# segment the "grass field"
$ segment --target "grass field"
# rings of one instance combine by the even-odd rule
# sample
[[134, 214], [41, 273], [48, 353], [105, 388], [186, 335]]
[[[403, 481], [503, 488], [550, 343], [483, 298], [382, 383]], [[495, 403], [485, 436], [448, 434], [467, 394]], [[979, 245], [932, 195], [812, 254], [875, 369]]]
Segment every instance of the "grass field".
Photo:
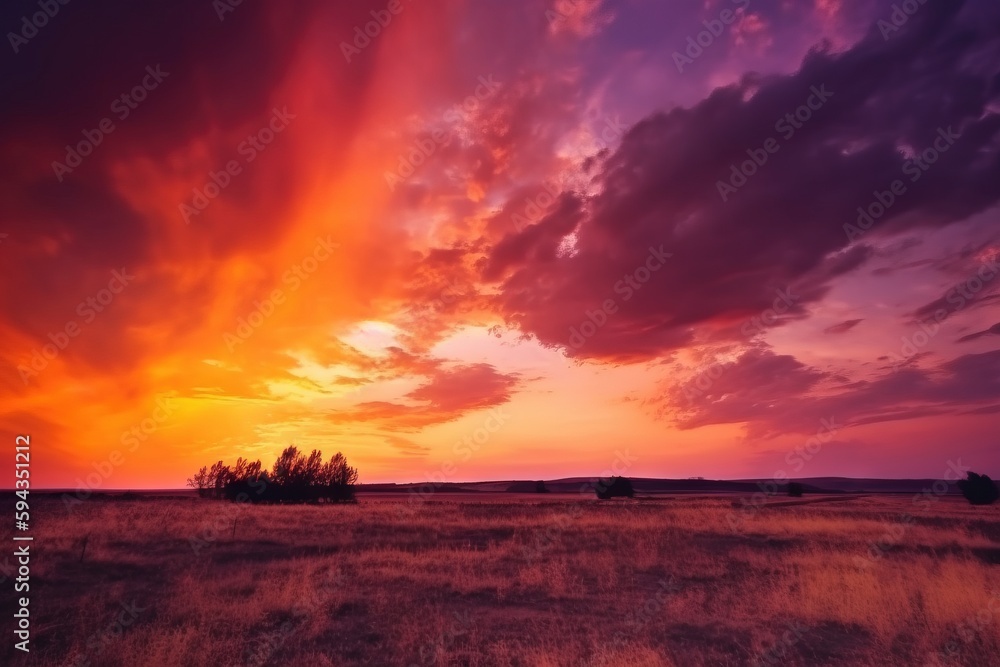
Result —
[[[974, 508], [951, 496], [916, 506], [908, 496], [794, 504], [777, 498], [773, 507], [742, 509], [736, 497], [611, 501], [552, 500], [407, 503], [363, 498], [357, 505], [252, 507], [199, 499], [88, 500], [70, 511], [55, 497], [34, 501], [37, 520], [31, 572], [32, 653], [26, 657], [5, 642], [0, 659], [4, 665], [197, 666], [240, 665], [492, 665], [554, 666], [681, 665], [1000, 665], [1000, 507]], [[3, 597], [14, 595], [6, 581]]]

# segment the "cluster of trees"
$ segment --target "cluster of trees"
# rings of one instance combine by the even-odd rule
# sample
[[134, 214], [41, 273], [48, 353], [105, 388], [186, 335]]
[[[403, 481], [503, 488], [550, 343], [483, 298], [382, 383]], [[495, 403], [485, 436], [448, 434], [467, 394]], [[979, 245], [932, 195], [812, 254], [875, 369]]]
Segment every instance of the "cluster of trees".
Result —
[[233, 466], [226, 465], [221, 460], [211, 466], [204, 466], [186, 483], [198, 491], [201, 496], [255, 502], [341, 502], [354, 500], [354, 490], [358, 477], [357, 470], [349, 465], [344, 455], [338, 452], [324, 464], [320, 450], [314, 450], [307, 456], [292, 445], [282, 451], [270, 471], [264, 470], [259, 460], [252, 462], [240, 457]]
[[1000, 496], [1000, 491], [994, 481], [986, 474], [981, 475], [970, 471], [967, 474], [967, 480], [959, 480], [957, 484], [964, 497], [973, 505], [990, 505], [997, 501]]

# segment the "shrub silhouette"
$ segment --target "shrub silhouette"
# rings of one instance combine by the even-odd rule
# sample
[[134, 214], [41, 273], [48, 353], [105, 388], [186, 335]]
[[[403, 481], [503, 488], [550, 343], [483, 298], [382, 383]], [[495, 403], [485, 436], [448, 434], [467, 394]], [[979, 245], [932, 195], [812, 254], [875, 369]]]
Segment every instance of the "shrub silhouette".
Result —
[[547, 487], [544, 481], [537, 481], [535, 484], [535, 493], [548, 493], [551, 491]]
[[204, 466], [195, 473], [194, 476], [187, 481], [188, 486], [197, 489], [200, 496], [205, 497], [212, 497], [219, 498], [223, 497], [225, 487], [230, 478], [230, 469], [220, 460], [210, 467]]
[[599, 479], [595, 488], [595, 493], [599, 499], [610, 499], [616, 497], [627, 497], [632, 498], [634, 495], [634, 490], [629, 479], [621, 477], [612, 477], [609, 479]]
[[989, 505], [994, 503], [1000, 496], [996, 483], [987, 475], [980, 475], [971, 471], [967, 473], [967, 480], [958, 480], [957, 484], [964, 497], [973, 505]]
[[802, 497], [804, 492], [804, 488], [802, 484], [797, 482], [790, 482], [787, 487], [787, 491], [789, 496], [794, 497]]
[[314, 450], [307, 456], [294, 446], [288, 446], [280, 453], [270, 472], [263, 470], [260, 461], [251, 462], [240, 457], [232, 468], [220, 461], [210, 467], [204, 466], [188, 480], [188, 485], [197, 490], [202, 497], [224, 498], [235, 501], [246, 502], [343, 502], [354, 500], [354, 488], [358, 478], [357, 470], [349, 465], [343, 454], [339, 452], [324, 464], [320, 450]]
[[208, 495], [209, 484], [208, 483], [208, 468], [204, 466], [193, 475], [193, 477], [187, 480], [187, 485], [197, 490], [199, 496], [204, 497]]

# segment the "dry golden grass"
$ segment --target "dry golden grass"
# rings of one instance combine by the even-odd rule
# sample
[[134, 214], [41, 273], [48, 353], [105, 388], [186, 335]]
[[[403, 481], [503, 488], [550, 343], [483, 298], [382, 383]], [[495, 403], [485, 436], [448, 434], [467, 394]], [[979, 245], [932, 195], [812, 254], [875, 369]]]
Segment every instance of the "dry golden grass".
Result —
[[[38, 500], [31, 591], [33, 651], [26, 659], [6, 643], [1, 664], [129, 666], [303, 665], [638, 666], [684, 665], [1000, 665], [1000, 507], [974, 508], [948, 497], [915, 512], [908, 498], [864, 498], [849, 501], [772, 507], [748, 514], [732, 529], [733, 498], [605, 501], [426, 502], [405, 513], [398, 502], [363, 499], [358, 505], [249, 507], [196, 499], [89, 500], [70, 513], [55, 499]], [[128, 627], [115, 627], [116, 620], [132, 602], [142, 609]], [[82, 563], [82, 537], [90, 535]]]

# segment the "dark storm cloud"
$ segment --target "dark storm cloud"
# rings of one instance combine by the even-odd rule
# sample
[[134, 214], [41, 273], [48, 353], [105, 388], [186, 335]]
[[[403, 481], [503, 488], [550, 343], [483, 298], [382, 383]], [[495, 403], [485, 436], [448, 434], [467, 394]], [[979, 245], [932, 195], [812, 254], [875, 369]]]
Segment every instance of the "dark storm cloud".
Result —
[[1000, 335], [1000, 323], [997, 323], [985, 330], [966, 335], [960, 338], [958, 342], [966, 342], [978, 339], [985, 336], [996, 335]]
[[940, 322], [963, 310], [972, 310], [995, 303], [1000, 297], [1000, 254], [992, 254], [984, 258], [962, 257], [961, 261], [952, 260], [948, 264], [949, 273], [957, 273], [962, 270], [962, 277], [956, 282], [940, 297], [916, 309], [912, 314], [912, 319], [915, 323], [932, 321]]
[[[236, 145], [226, 131], [245, 126], [255, 129], [267, 123], [275, 92], [292, 71], [299, 47], [318, 12], [348, 33], [376, 2], [330, 9], [315, 1], [286, 5], [243, 3], [220, 18], [212, 2], [185, 1], [150, 5], [121, 2], [59, 4], [59, 11], [26, 42], [0, 57], [0, 149], [5, 157], [0, 168], [0, 196], [4, 202], [5, 264], [10, 273], [0, 290], [0, 311], [14, 315], [7, 324], [28, 338], [47, 343], [46, 336], [77, 316], [76, 304], [101, 288], [113, 270], [125, 267], [139, 277], [119, 302], [94, 322], [95, 330], [66, 353], [95, 365], [126, 363], [142, 351], [119, 335], [129, 325], [141, 324], [153, 315], [134, 308], [143, 303], [184, 301], [185, 309], [173, 318], [181, 328], [211, 300], [210, 276], [173, 285], [152, 264], [172, 220], [150, 215], [160, 191], [154, 173], [168, 180], [190, 178], [191, 165], [177, 156], [184, 151], [217, 169], [235, 155]], [[293, 191], [291, 157], [275, 149], [269, 159], [286, 166], [262, 188], [252, 173], [235, 181], [224, 194], [233, 207], [255, 205], [253, 216], [235, 216], [193, 231], [185, 252], [189, 257], [226, 255], [247, 248], [267, 247], [279, 232]], [[342, 68], [343, 107], [330, 115], [348, 123], [367, 79], [373, 59]], [[0, 25], [6, 31], [21, 32], [23, 16], [39, 12], [37, 2], [12, 2], [0, 9]], [[123, 182], [134, 187], [140, 177], [121, 165], [151, 165], [143, 185], [149, 209], [141, 211], [122, 195]], [[67, 148], [87, 139], [87, 132], [96, 145], [70, 173], [56, 174], [52, 162], [66, 163]], [[146, 99], [126, 104], [120, 98], [145, 82]], [[97, 132], [105, 118], [114, 126], [110, 132]], [[338, 55], [335, 39], [330, 46], [332, 63]], [[207, 171], [195, 166], [197, 178], [207, 179]]]
[[[632, 127], [595, 179], [600, 193], [584, 203], [585, 218], [560, 217], [562, 227], [572, 230], [572, 247], [553, 258], [555, 222], [550, 220], [510, 236], [495, 247], [485, 274], [494, 278], [497, 265], [505, 268], [500, 305], [508, 321], [553, 346], [565, 346], [571, 356], [607, 359], [654, 357], [691, 342], [700, 327], [742, 320], [770, 307], [777, 289], [801, 285], [800, 310], [824, 298], [833, 278], [861, 265], [872, 253], [864, 243], [890, 234], [959, 221], [997, 202], [999, 118], [997, 114], [1000, 42], [983, 20], [984, 4], [930, 2], [888, 41], [875, 29], [852, 49], [840, 54], [819, 48], [806, 57], [797, 73], [787, 76], [746, 76], [740, 85], [717, 89], [696, 107], [653, 114]], [[570, 330], [612, 293], [614, 284], [642, 264], [649, 247], [662, 245], [674, 256], [582, 346], [569, 348]], [[857, 208], [874, 202], [873, 191], [886, 192], [894, 180], [905, 180], [906, 189], [853, 247], [844, 228], [858, 219]], [[752, 175], [723, 201], [717, 185], [753, 152], [759, 157], [769, 137], [779, 146]], [[913, 183], [905, 170], [912, 151], [923, 151], [941, 137], [948, 149]], [[810, 118], [795, 129], [780, 120], [811, 102]]]
[[813, 433], [822, 419], [834, 419], [842, 425], [851, 426], [912, 419], [927, 416], [986, 410], [1000, 398], [1000, 351], [962, 356], [931, 368], [904, 367], [871, 380], [858, 381], [819, 391], [828, 375], [785, 355], [776, 355], [769, 350], [751, 350], [726, 367], [707, 392], [692, 401], [686, 397], [684, 384], [670, 388], [663, 400], [681, 408], [674, 419], [679, 428], [690, 429], [712, 424], [745, 423], [750, 437], [768, 437], [787, 432]]

